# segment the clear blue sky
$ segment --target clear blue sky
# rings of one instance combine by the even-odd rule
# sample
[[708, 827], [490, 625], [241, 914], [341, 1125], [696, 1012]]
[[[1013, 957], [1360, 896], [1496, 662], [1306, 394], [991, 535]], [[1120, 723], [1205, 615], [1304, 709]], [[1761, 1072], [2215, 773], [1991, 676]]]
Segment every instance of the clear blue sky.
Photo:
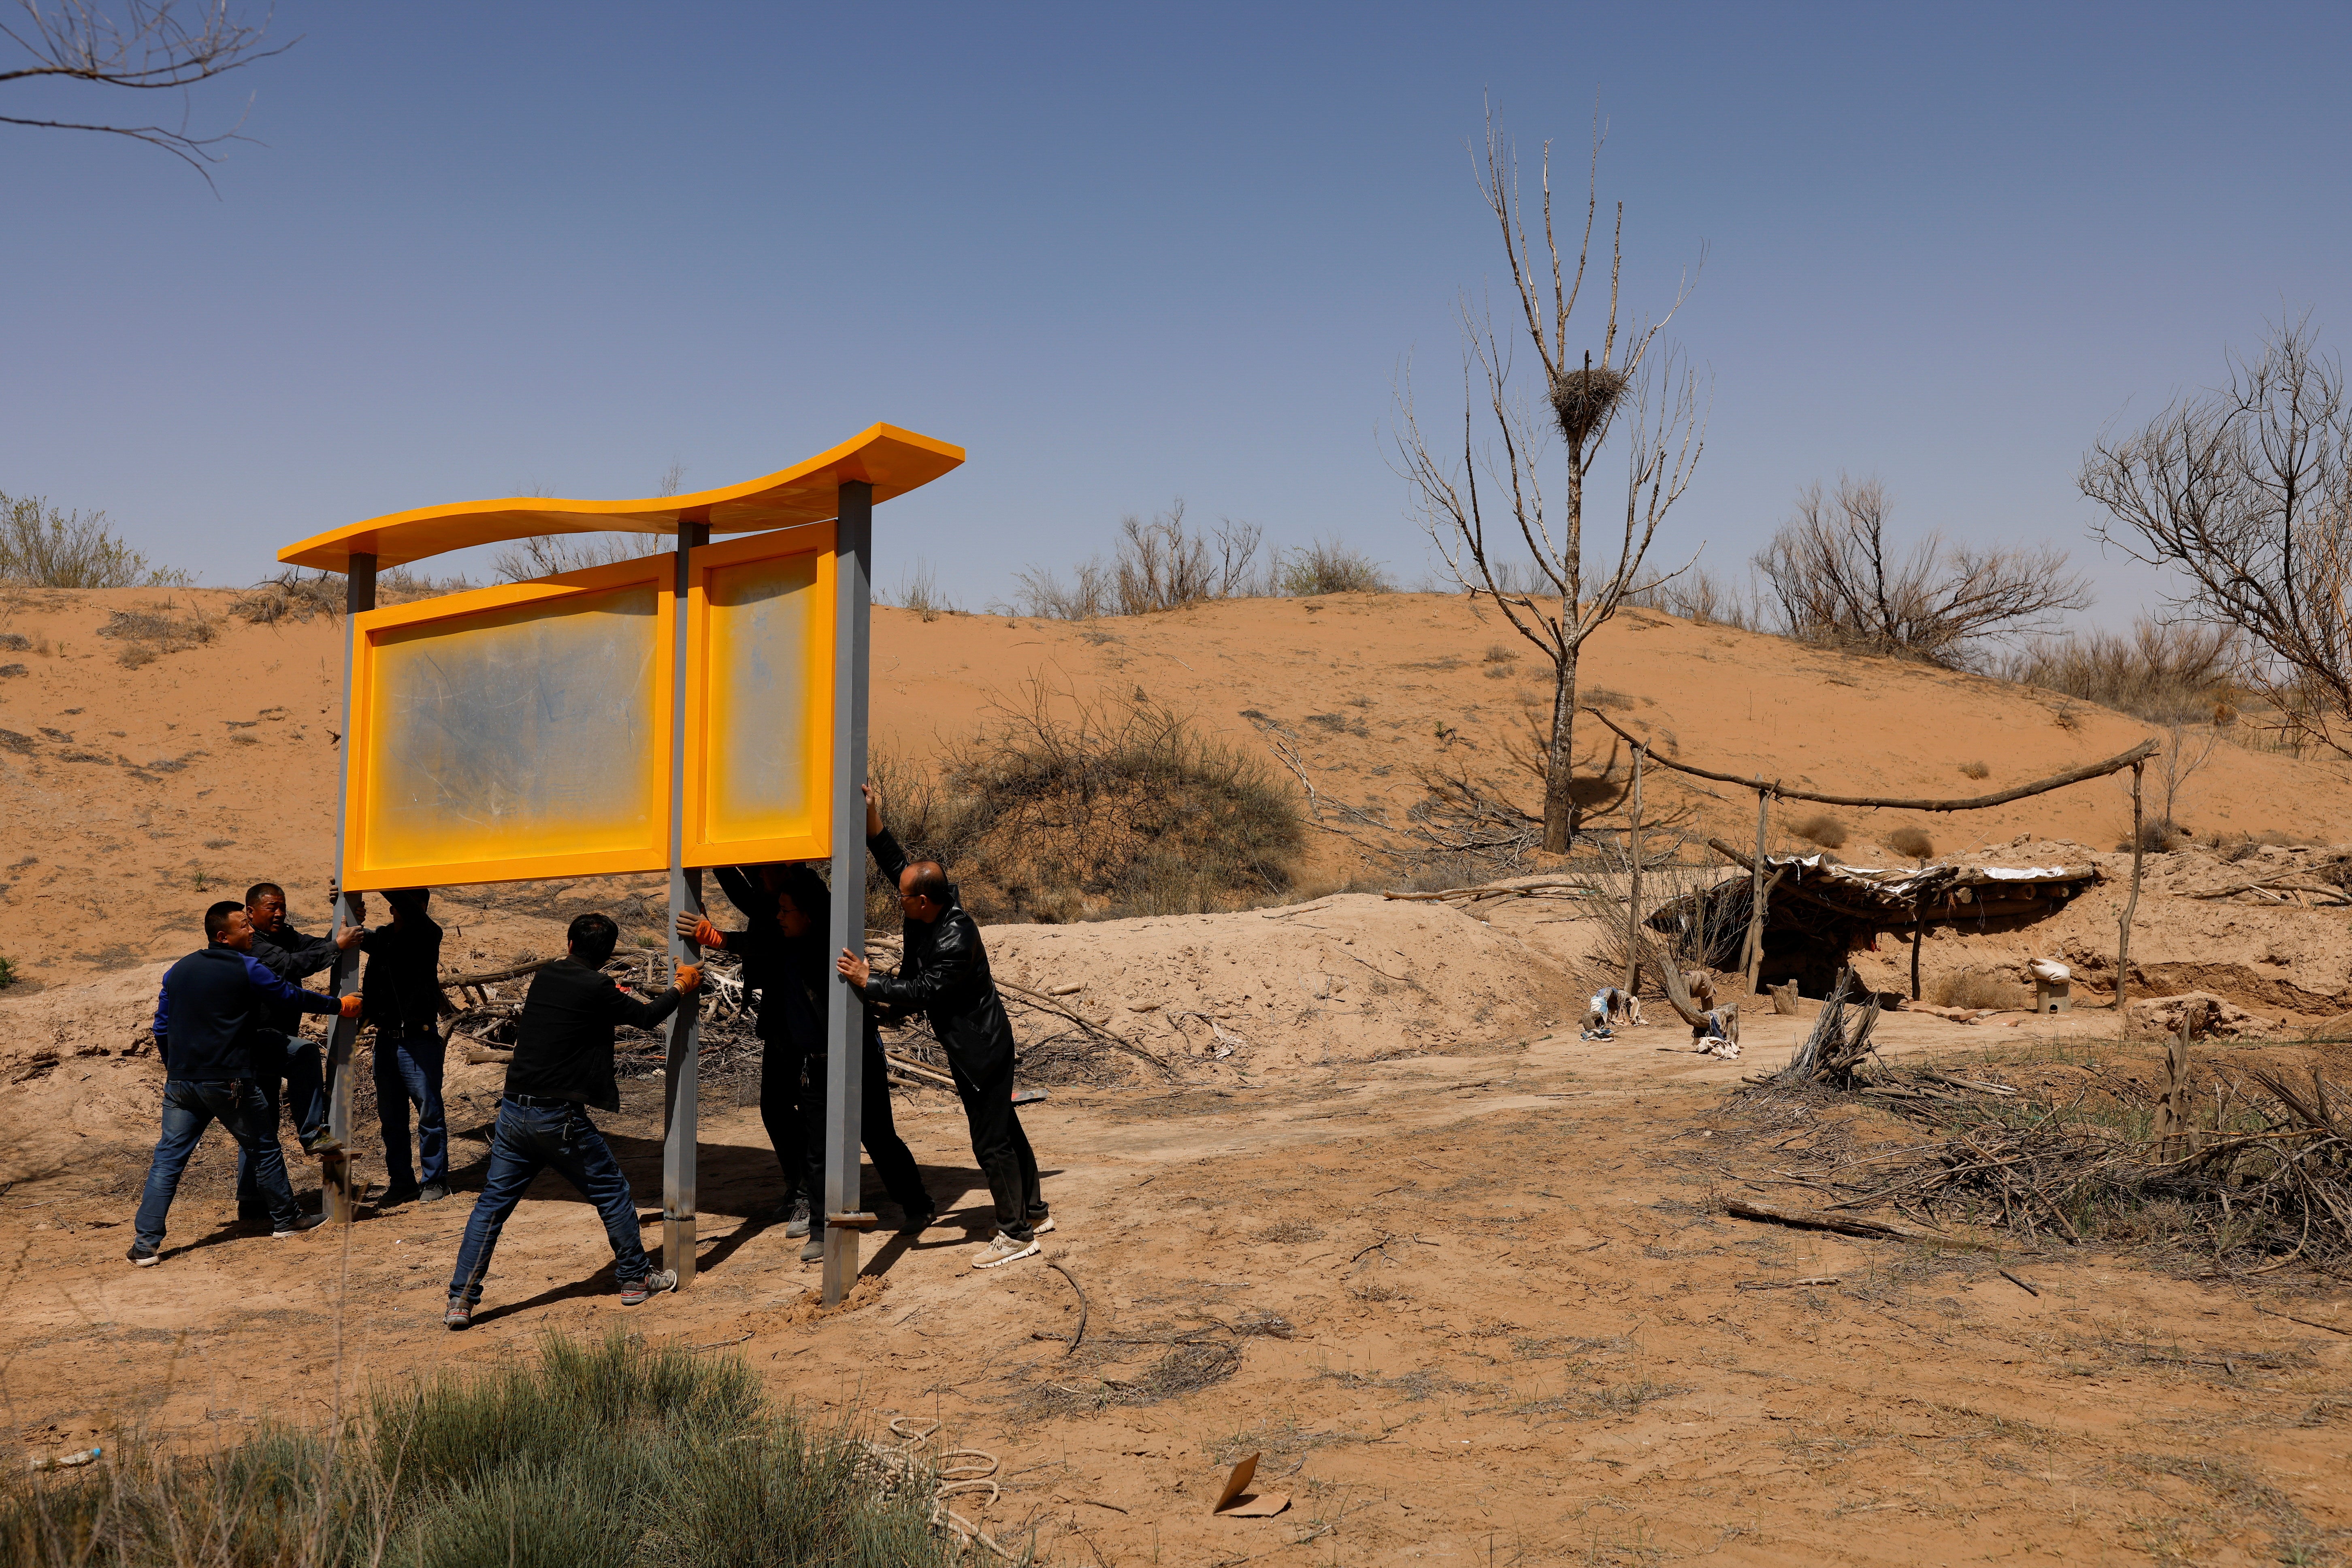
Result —
[[300, 43], [194, 100], [200, 127], [253, 108], [212, 189], [163, 153], [116, 140], [0, 127], [6, 375], [0, 377], [0, 489], [106, 511], [139, 548], [217, 584], [252, 581], [288, 540], [390, 510], [534, 489], [585, 497], [647, 494], [674, 460], [694, 489], [764, 473], [883, 418], [966, 445], [963, 470], [880, 513], [878, 577], [887, 588], [919, 553], [967, 606], [1003, 594], [1019, 564], [1063, 563], [1105, 546], [1118, 517], [1185, 497], [1195, 516], [1254, 519], [1281, 543], [1339, 533], [1416, 580], [1432, 560], [1385, 456], [1392, 376], [1409, 355], [1434, 404], [1457, 374], [1456, 295], [1491, 283], [1500, 260], [1465, 152], [1490, 93], [1523, 143], [1558, 138], [1575, 174], [1597, 98], [1612, 125], [1601, 190], [1627, 203], [1631, 301], [1657, 310], [1705, 241], [1709, 263], [1675, 335], [1715, 381], [1708, 452], [1666, 545], [1736, 569], [1786, 512], [1795, 486], [1847, 468], [1883, 476], [1907, 527], [2063, 542], [2097, 576], [2103, 620], [2125, 619], [2154, 586], [2142, 569], [2096, 557], [2072, 475], [2100, 428], [2208, 382], [2283, 309], [2314, 308], [2332, 346], [2352, 335], [2351, 98], [2341, 82], [2352, 14], [2340, 7], [1183, 6], [385, 5], [280, 0], [273, 35]]

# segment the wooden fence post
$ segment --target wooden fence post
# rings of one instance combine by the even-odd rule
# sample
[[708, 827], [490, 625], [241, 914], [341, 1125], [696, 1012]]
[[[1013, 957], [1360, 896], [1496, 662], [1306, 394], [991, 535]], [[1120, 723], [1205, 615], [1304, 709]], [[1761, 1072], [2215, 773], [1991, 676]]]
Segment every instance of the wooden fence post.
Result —
[[1627, 967], [1624, 989], [1629, 996], [1638, 996], [1641, 945], [1639, 938], [1641, 910], [1642, 844], [1641, 837], [1643, 745], [1633, 746], [1631, 793], [1631, 825], [1629, 834], [1631, 867], [1627, 920]]
[[1770, 790], [1759, 785], [1759, 816], [1756, 854], [1751, 868], [1751, 906], [1745, 959], [1743, 997], [1756, 994], [1760, 969], [1765, 912], [1764, 903], [1766, 893], [1764, 876]]
[[2131, 929], [2141, 888], [2144, 830], [2142, 784], [2145, 762], [2136, 762], [2131, 765], [2133, 810], [2131, 884], [2127, 900], [2119, 925], [2116, 1006], [2124, 1030], [2128, 1030], [2128, 971]]

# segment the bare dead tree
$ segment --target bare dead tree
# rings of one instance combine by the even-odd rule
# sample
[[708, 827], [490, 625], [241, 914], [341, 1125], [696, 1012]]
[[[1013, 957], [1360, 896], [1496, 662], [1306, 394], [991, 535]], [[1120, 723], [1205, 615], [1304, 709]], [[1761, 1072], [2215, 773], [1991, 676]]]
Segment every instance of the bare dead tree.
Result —
[[2066, 571], [2067, 553], [2051, 547], [1951, 546], [1933, 532], [1905, 552], [1889, 541], [1887, 494], [1882, 481], [1842, 475], [1833, 493], [1816, 482], [1800, 490], [1794, 513], [1754, 562], [1778, 604], [1784, 629], [1790, 637], [1948, 665], [1966, 664], [1978, 644], [2043, 629], [2057, 614], [2085, 607], [2091, 600], [2085, 580]]
[[[1572, 748], [1580, 651], [1629, 595], [1653, 590], [1663, 578], [1640, 581], [1657, 529], [1688, 485], [1704, 446], [1705, 419], [1696, 377], [1658, 337], [1689, 294], [1687, 273], [1666, 313], [1648, 322], [1625, 317], [1621, 297], [1623, 204], [1617, 203], [1609, 239], [1609, 295], [1594, 353], [1570, 349], [1570, 321], [1594, 257], [1601, 130], [1596, 123], [1585, 220], [1570, 268], [1554, 219], [1548, 142], [1541, 158], [1539, 214], [1530, 214], [1520, 188], [1515, 147], [1489, 112], [1476, 183], [1499, 228], [1524, 321], [1498, 330], [1486, 308], [1463, 298], [1465, 410], [1458, 454], [1447, 437], [1433, 441], [1420, 426], [1408, 374], [1398, 394], [1397, 468], [1412, 487], [1418, 510], [1453, 579], [1467, 592], [1492, 599], [1516, 630], [1553, 662], [1555, 679], [1545, 774], [1542, 847], [1564, 853], [1577, 829]], [[1584, 534], [1589, 477], [1612, 434], [1622, 434], [1628, 461], [1621, 535], [1606, 574], [1588, 576]], [[1530, 404], [1514, 373], [1513, 347], [1522, 324], [1543, 373], [1539, 403]], [[1565, 443], [1564, 496], [1548, 502], [1543, 481], [1554, 433]], [[1528, 230], [1531, 216], [1541, 224], [1540, 251]]]
[[26, 61], [0, 71], [0, 84], [69, 83], [136, 91], [181, 91], [184, 101], [180, 126], [138, 124], [0, 113], [0, 123], [119, 134], [162, 148], [211, 179], [205, 165], [219, 161], [219, 144], [242, 138], [236, 124], [226, 130], [201, 135], [189, 130], [186, 89], [292, 48], [295, 40], [265, 48], [269, 16], [254, 24], [231, 10], [228, 0], [123, 0], [112, 12], [89, 0], [16, 0], [20, 18], [0, 24], [0, 33], [19, 47]]
[[2228, 385], [2172, 403], [2137, 434], [2095, 444], [2078, 476], [2082, 492], [2109, 510], [2097, 536], [2138, 560], [2177, 570], [2186, 585], [2169, 600], [2173, 612], [2239, 629], [2252, 644], [2240, 678], [2273, 709], [2271, 725], [2292, 738], [2352, 757], [2352, 414], [2340, 360], [2321, 351], [2307, 315], [2268, 330], [2258, 361], [2231, 355]]

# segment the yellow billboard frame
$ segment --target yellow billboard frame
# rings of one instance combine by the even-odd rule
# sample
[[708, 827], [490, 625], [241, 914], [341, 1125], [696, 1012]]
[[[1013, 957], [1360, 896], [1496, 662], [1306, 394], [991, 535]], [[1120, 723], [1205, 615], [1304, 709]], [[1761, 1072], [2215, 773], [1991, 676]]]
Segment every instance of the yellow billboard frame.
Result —
[[675, 595], [670, 587], [671, 557], [652, 555], [625, 562], [373, 610], [352, 617], [349, 726], [344, 740], [351, 769], [342, 814], [343, 854], [341, 886], [353, 892], [407, 887], [559, 879], [664, 870], [667, 866], [670, 772], [665, 756], [649, 760], [653, 807], [644, 844], [620, 849], [378, 865], [371, 859], [383, 767], [375, 745], [383, 644], [392, 634], [453, 621], [482, 621], [510, 610], [597, 596], [643, 584], [654, 587], [656, 606], [649, 735], [666, 739], [672, 726]]
[[[835, 524], [824, 522], [698, 547], [689, 554], [687, 650], [682, 857], [684, 865], [696, 868], [825, 858], [834, 853], [831, 793], [825, 786], [832, 774], [838, 555]], [[713, 794], [718, 773], [712, 710], [741, 699], [725, 689], [713, 668], [712, 648], [717, 616], [710, 602], [713, 576], [731, 569], [800, 556], [814, 555], [814, 564], [803, 643], [805, 702], [798, 751], [811, 804], [807, 830], [746, 838], [713, 837]]]

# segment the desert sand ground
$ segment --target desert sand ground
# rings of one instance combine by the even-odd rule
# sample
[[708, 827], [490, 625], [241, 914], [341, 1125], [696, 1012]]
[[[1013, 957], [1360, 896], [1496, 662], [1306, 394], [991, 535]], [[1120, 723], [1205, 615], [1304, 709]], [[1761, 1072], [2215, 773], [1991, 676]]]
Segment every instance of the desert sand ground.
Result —
[[[0, 680], [0, 946], [31, 978], [0, 998], [1, 1183], [14, 1309], [0, 1336], [0, 1396], [27, 1451], [80, 1447], [133, 1426], [189, 1445], [230, 1440], [259, 1421], [322, 1418], [366, 1381], [526, 1354], [539, 1331], [625, 1330], [745, 1355], [776, 1392], [823, 1412], [918, 1415], [1002, 1458], [1006, 1488], [985, 1524], [1059, 1563], [1969, 1562], [2329, 1562], [2352, 1536], [2352, 1297], [2325, 1277], [2209, 1278], [2182, 1258], [1963, 1233], [1949, 1247], [1853, 1240], [1730, 1218], [1721, 1198], [1791, 1193], [1777, 1172], [1811, 1150], [1916, 1137], [1882, 1112], [1738, 1093], [1746, 1078], [1781, 1064], [1807, 1019], [1749, 1015], [1739, 1062], [1689, 1056], [1678, 1024], [1578, 1039], [1599, 931], [1567, 902], [1519, 898], [1463, 909], [1343, 891], [1231, 914], [989, 930], [1000, 972], [1028, 985], [1078, 986], [1072, 1004], [1169, 1063], [1115, 1084], [1061, 1086], [1024, 1112], [1059, 1222], [1043, 1259], [973, 1273], [986, 1197], [949, 1097], [902, 1097], [899, 1124], [964, 1233], [876, 1246], [845, 1310], [817, 1313], [797, 1246], [763, 1220], [779, 1185], [746, 1078], [714, 1084], [704, 1103], [699, 1276], [688, 1292], [622, 1310], [594, 1214], [551, 1177], [509, 1224], [477, 1329], [453, 1336], [437, 1316], [499, 1090], [496, 1067], [452, 1068], [457, 1197], [278, 1242], [236, 1229], [226, 1141], [207, 1142], [184, 1187], [162, 1268], [123, 1262], [161, 1074], [137, 1038], [163, 961], [184, 950], [203, 903], [268, 875], [316, 915], [327, 856], [340, 627], [227, 626], [215, 641], [128, 668], [94, 630], [127, 595], [26, 595], [9, 612], [28, 674]], [[1470, 753], [1505, 777], [1527, 660], [1483, 660], [1498, 634], [1455, 599], [1244, 604], [1091, 628], [886, 612], [878, 624], [877, 703], [887, 733], [912, 747], [1043, 672], [1081, 691], [1139, 684], [1248, 744], [1286, 723], [1320, 788], [1401, 811], [1421, 769]], [[1958, 794], [2124, 750], [2144, 726], [2007, 689], [1643, 616], [1608, 634], [1588, 676], [1692, 758], [1834, 785]], [[2352, 954], [2338, 914], [2190, 897], [2240, 870], [2199, 853], [2154, 858], [2134, 955], [2143, 987], [2219, 989], [2276, 1035], [2208, 1047], [2343, 1067], [2338, 1047], [2292, 1045], [2293, 1026], [2352, 1007]], [[2061, 1018], [1885, 1016], [1886, 1055], [1970, 1065], [2023, 1084], [2102, 1058], [2147, 1058], [2095, 1004]], [[2318, 765], [2233, 747], [2195, 781], [2186, 821], [2332, 840], [2352, 837], [2352, 791]], [[455, 889], [437, 904], [454, 970], [551, 951], [570, 909], [644, 898], [644, 889], [601, 883], [514, 895]], [[2024, 952], [2073, 952], [2096, 1004], [2120, 892], [2108, 881], [2031, 933], [1937, 930], [1928, 973], [2012, 969]], [[2103, 784], [1936, 831], [2023, 858], [2110, 852], [2128, 809]], [[657, 1236], [659, 1079], [637, 1079], [608, 1129]], [[1252, 1451], [1292, 1506], [1272, 1520], [1211, 1519], [1223, 1467]], [[1664, 790], [1703, 830], [1753, 829], [1747, 802]], [[1361, 871], [1335, 837], [1309, 874], [1338, 889]]]

